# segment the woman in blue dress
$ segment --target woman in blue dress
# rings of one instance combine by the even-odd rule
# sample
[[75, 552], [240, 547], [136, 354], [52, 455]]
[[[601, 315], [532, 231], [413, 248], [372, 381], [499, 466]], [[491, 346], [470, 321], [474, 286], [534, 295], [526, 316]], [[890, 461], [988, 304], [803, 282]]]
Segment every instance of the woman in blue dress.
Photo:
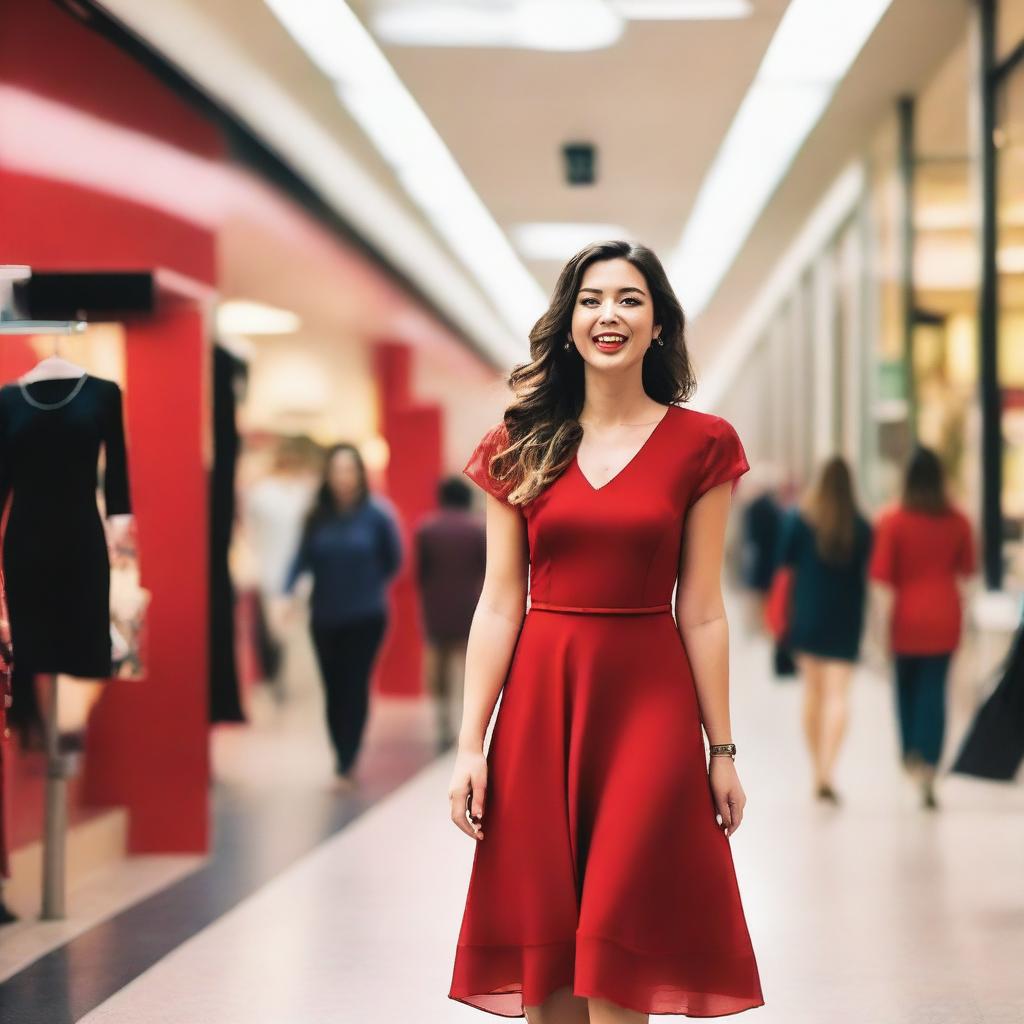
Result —
[[834, 456], [824, 466], [814, 486], [799, 507], [787, 513], [780, 537], [779, 564], [791, 567], [793, 575], [789, 638], [804, 685], [803, 725], [813, 765], [817, 798], [837, 804], [838, 798], [832, 784], [832, 774], [847, 724], [848, 687], [859, 654], [867, 591], [866, 577], [872, 539], [872, 527], [856, 506], [850, 470], [842, 457]]

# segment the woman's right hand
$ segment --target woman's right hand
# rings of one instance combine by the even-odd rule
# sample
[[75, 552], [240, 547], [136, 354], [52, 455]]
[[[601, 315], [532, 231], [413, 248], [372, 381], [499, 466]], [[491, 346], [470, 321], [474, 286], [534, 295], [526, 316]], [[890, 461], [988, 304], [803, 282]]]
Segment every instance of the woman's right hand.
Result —
[[483, 839], [481, 821], [483, 814], [487, 780], [487, 761], [482, 751], [460, 750], [457, 755], [448, 793], [451, 807], [451, 819], [457, 827], [471, 837], [479, 840]]

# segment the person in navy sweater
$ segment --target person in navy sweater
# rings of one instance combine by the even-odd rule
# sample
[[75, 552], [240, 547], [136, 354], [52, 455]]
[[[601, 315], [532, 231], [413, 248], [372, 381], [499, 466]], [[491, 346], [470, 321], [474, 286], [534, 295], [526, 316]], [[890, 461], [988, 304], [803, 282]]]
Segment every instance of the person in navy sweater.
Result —
[[336, 759], [337, 788], [349, 791], [356, 783], [352, 773], [361, 742], [369, 706], [369, 683], [388, 620], [387, 587], [403, 563], [403, 546], [395, 512], [388, 501], [370, 492], [362, 457], [355, 446], [345, 443], [334, 446], [328, 453], [323, 476], [285, 582], [285, 594], [292, 594], [298, 579], [306, 572], [312, 573], [313, 587], [310, 602], [310, 630], [325, 691], [327, 724]]

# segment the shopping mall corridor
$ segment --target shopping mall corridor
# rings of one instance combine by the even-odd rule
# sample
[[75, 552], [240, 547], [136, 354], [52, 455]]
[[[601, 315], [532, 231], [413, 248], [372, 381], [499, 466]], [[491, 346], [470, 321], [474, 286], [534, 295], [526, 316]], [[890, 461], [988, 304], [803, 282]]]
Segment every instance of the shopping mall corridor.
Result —
[[[749, 807], [732, 846], [767, 1003], [750, 1018], [777, 1024], [1020, 1024], [1024, 990], [1018, 962], [1024, 914], [1020, 876], [1022, 788], [943, 778], [939, 813], [924, 812], [897, 767], [888, 682], [866, 669], [853, 682], [850, 730], [836, 779], [842, 806], [817, 805], [811, 798], [799, 722], [799, 686], [770, 677], [765, 643], [745, 636], [733, 609], [733, 725]], [[293, 818], [277, 813], [276, 838], [251, 832], [219, 867], [220, 885], [237, 890], [239, 876], [265, 877], [245, 898], [229, 900], [218, 886], [205, 885], [205, 908], [195, 893], [176, 915], [158, 901], [148, 912], [174, 924], [175, 946], [146, 966], [117, 943], [82, 945], [76, 978], [92, 973], [95, 991], [120, 968], [111, 958], [128, 957], [137, 969], [120, 972], [123, 984], [79, 1018], [89, 1024], [430, 1024], [476, 1019], [479, 1012], [445, 998], [473, 846], [448, 820], [446, 791], [453, 755], [426, 762], [430, 716], [420, 702], [382, 701], [375, 706], [364, 796], [323, 799], [317, 776], [326, 753], [311, 738], [308, 710], [268, 716], [260, 728], [222, 733], [215, 753], [222, 786], [233, 792], [235, 813], [248, 801], [253, 821], [264, 807], [293, 800]], [[962, 729], [970, 672], [966, 662], [960, 666], [951, 744]], [[147, 908], [143, 904], [134, 921], [145, 946]], [[383, 779], [407, 778], [388, 792]], [[426, 765], [416, 773], [407, 770], [419, 757]]]

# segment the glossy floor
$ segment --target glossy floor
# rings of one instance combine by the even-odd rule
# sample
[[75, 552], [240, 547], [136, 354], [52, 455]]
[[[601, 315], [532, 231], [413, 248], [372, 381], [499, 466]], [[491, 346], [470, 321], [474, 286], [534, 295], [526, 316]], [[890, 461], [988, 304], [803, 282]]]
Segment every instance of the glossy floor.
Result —
[[[890, 684], [869, 671], [859, 671], [853, 685], [850, 730], [835, 782], [844, 802], [837, 808], [812, 801], [800, 733], [798, 685], [770, 679], [765, 646], [734, 629], [733, 678], [734, 729], [748, 805], [745, 821], [732, 842], [747, 918], [758, 956], [767, 1005], [742, 1016], [769, 1024], [1016, 1024], [1024, 1020], [1024, 980], [1019, 969], [1024, 945], [1024, 789], [945, 777], [939, 786], [940, 812], [925, 812], [897, 766]], [[281, 858], [271, 877], [219, 912], [79, 1018], [90, 1024], [433, 1024], [494, 1018], [445, 998], [473, 846], [448, 820], [446, 792], [452, 759], [449, 754], [423, 767], [296, 859]], [[278, 776], [254, 780], [250, 766], [291, 755], [302, 763], [303, 730], [284, 721], [254, 737], [239, 731], [221, 752], [237, 770], [234, 789], [252, 800]], [[421, 753], [430, 716], [415, 702], [384, 745], [398, 759], [403, 729]], [[236, 870], [247, 872], [260, 847], [249, 843], [235, 845]], [[969, 706], [969, 666], [962, 666], [954, 712]], [[103, 965], [103, 950], [92, 949], [91, 960], [68, 961], [66, 970], [88, 971]], [[301, 829], [314, 804], [294, 799], [293, 827]], [[948, 751], [954, 749], [963, 714], [955, 715]]]

